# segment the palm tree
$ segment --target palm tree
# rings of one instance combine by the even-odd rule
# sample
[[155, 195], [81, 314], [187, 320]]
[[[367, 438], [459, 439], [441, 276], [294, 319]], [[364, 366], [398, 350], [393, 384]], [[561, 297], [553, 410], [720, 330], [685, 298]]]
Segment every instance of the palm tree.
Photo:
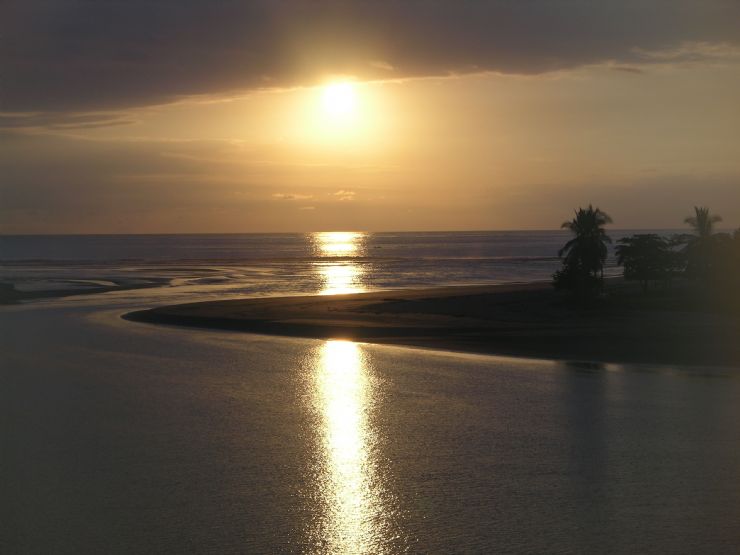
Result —
[[709, 208], [705, 207], [699, 207], [695, 206], [694, 208], [695, 214], [684, 219], [684, 222], [693, 228], [697, 237], [701, 239], [708, 239], [714, 235], [714, 224], [722, 221], [722, 217], [716, 214], [710, 214]]
[[680, 236], [686, 246], [683, 252], [687, 262], [687, 272], [691, 277], [706, 278], [711, 274], [718, 235], [714, 234], [714, 224], [722, 221], [721, 215], [711, 214], [709, 208], [694, 206], [694, 216], [686, 217], [684, 222], [693, 228], [694, 234]]
[[566, 243], [558, 253], [563, 262], [565, 267], [584, 277], [590, 276], [594, 278], [598, 275], [603, 280], [603, 266], [608, 254], [607, 243], [612, 243], [602, 226], [612, 222], [610, 216], [599, 209], [589, 205], [588, 209], [580, 208], [576, 211], [573, 219], [562, 224], [561, 228], [568, 229], [576, 236]]

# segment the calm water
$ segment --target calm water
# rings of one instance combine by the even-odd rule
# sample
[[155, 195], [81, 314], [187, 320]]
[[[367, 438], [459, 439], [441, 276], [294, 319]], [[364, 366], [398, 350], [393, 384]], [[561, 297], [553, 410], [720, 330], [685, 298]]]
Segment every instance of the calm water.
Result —
[[[230, 285], [188, 282], [196, 271], [235, 265], [172, 263], [175, 258], [147, 267], [119, 261], [51, 263], [48, 252], [43, 263], [4, 264], [3, 272], [27, 272], [26, 283], [65, 279], [64, 268], [80, 277], [91, 269], [113, 275], [162, 276], [169, 267], [184, 281], [170, 286], [34, 302], [0, 309], [0, 553], [736, 553], [740, 539], [740, 369], [605, 365], [475, 356], [344, 342], [294, 339], [145, 325], [121, 320], [119, 315], [143, 306], [229, 294]], [[375, 264], [348, 253], [359, 240], [333, 235], [322, 248], [345, 252], [336, 260], [301, 260], [298, 264]], [[324, 293], [341, 282], [314, 276], [313, 287]], [[341, 287], [364, 287], [367, 281], [349, 280]], [[296, 283], [319, 274], [296, 273]], [[268, 263], [265, 281], [276, 279]], [[277, 292], [267, 283], [260, 294]]]
[[[198, 286], [198, 294], [262, 295], [308, 293], [341, 293], [383, 288], [541, 280], [549, 279], [558, 266], [557, 251], [569, 237], [565, 231], [535, 232], [354, 233], [340, 232], [305, 234], [71, 236], [0, 236], [0, 281], [15, 282], [20, 289], [85, 287], [85, 280], [128, 282], [164, 281], [168, 287]], [[610, 259], [607, 272], [617, 271]], [[615, 240], [625, 232], [613, 232]]]

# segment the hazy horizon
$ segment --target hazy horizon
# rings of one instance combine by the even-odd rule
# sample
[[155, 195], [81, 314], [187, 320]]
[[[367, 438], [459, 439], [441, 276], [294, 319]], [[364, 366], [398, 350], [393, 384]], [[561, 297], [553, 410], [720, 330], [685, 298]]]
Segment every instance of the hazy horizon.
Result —
[[[570, 232], [559, 228], [503, 229], [421, 229], [401, 230], [395, 229], [379, 230], [357, 229], [318, 229], [303, 231], [245, 231], [223, 232], [173, 232], [151, 233], [130, 233], [126, 232], [114, 233], [0, 233], [0, 236], [124, 236], [130, 235], [134, 236], [181, 235], [288, 235], [331, 233], [347, 233], [389, 234], [400, 233], [408, 234], [421, 233], [467, 233], [471, 234], [480, 233], [514, 233], [561, 232], [565, 234]], [[627, 231], [664, 232], [681, 232], [692, 233], [688, 227], [658, 228], [634, 228], [606, 227], [607, 234]], [[714, 231], [721, 233], [733, 233], [736, 228], [717, 226]]]

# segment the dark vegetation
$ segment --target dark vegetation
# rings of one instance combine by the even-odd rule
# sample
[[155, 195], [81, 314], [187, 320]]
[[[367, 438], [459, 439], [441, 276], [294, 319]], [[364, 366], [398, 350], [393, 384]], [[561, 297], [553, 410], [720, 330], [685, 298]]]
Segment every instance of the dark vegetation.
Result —
[[574, 237], [566, 243], [558, 253], [563, 262], [563, 267], [554, 274], [553, 281], [556, 288], [567, 289], [575, 292], [581, 297], [590, 297], [603, 288], [603, 267], [608, 255], [608, 249], [607, 244], [611, 242], [604, 229], [605, 225], [612, 222], [611, 218], [599, 209], [589, 205], [588, 209], [579, 208], [572, 220], [564, 222], [560, 227], [568, 229], [573, 233]]
[[[684, 220], [692, 232], [666, 236], [651, 234], [636, 234], [619, 240], [615, 250], [618, 264], [624, 268], [624, 280], [638, 282], [645, 297], [653, 296], [639, 301], [647, 304], [689, 308], [706, 308], [726, 310], [740, 310], [740, 228], [733, 233], [715, 232], [715, 226], [722, 218], [704, 207], [694, 207], [694, 214]], [[553, 275], [553, 284], [556, 288], [569, 291], [582, 303], [592, 304], [607, 297], [604, 285], [603, 269], [607, 258], [609, 238], [604, 229], [605, 224], [611, 223], [611, 218], [599, 209], [591, 207], [577, 209], [573, 220], [563, 223], [562, 227], [571, 230], [574, 236], [561, 250], [562, 268]], [[610, 291], [624, 298], [625, 287]], [[623, 298], [619, 301], [635, 302]]]
[[617, 260], [618, 264], [624, 267], [624, 276], [626, 280], [634, 280], [639, 282], [644, 293], [649, 290], [651, 284], [660, 283], [664, 288], [668, 287], [674, 277], [680, 274], [684, 265], [682, 253], [675, 249], [676, 244], [675, 240], [654, 234], [637, 234], [619, 240], [616, 249]]

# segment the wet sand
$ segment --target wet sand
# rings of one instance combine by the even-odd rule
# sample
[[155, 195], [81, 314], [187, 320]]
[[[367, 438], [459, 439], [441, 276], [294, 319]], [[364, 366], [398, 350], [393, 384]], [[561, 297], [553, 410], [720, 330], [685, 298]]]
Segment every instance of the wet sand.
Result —
[[699, 310], [689, 303], [678, 302], [675, 297], [640, 296], [633, 284], [611, 283], [608, 298], [589, 307], [575, 305], [546, 283], [518, 284], [412, 289], [343, 295], [245, 299], [175, 305], [130, 313], [124, 318], [143, 322], [234, 330], [254, 333], [316, 338], [340, 338], [358, 341], [480, 353], [585, 361], [701, 365], [740, 366], [740, 317], [736, 314]]
[[114, 285], [104, 285], [92, 286], [76, 289], [72, 288], [66, 289], [50, 289], [26, 291], [22, 291], [15, 288], [13, 284], [9, 283], [0, 283], [0, 305], [8, 305], [31, 300], [57, 298], [73, 296], [88, 295], [117, 291], [121, 291], [161, 287], [167, 280], [162, 279], [147, 283], [129, 283], [121, 281], [114, 282]]

